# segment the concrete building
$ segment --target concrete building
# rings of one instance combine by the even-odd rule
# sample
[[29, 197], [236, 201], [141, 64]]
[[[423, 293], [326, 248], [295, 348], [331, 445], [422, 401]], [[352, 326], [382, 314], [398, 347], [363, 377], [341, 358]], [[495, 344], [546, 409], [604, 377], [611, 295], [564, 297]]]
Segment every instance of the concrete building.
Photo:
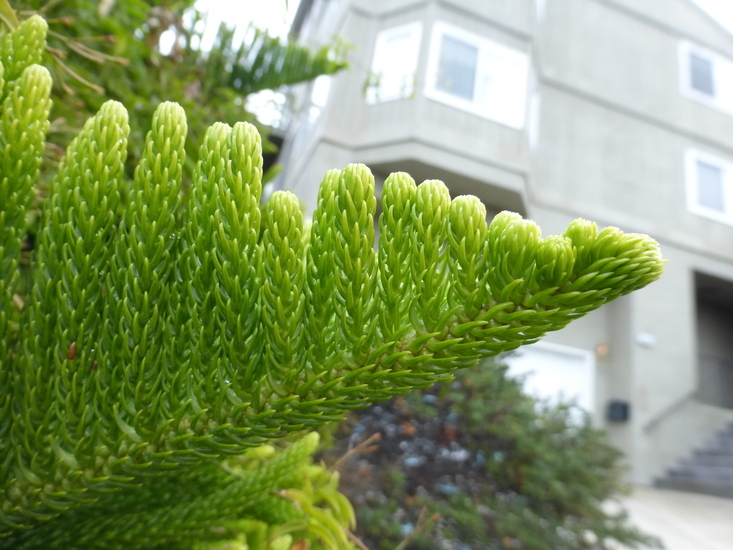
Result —
[[582, 217], [631, 232], [648, 233], [658, 240], [669, 263], [662, 280], [591, 314], [516, 358], [514, 369], [536, 372], [529, 388], [555, 389], [576, 396], [628, 457], [630, 480], [650, 484], [733, 421], [733, 36], [689, 0], [303, 0], [294, 27], [303, 42], [325, 42], [337, 34], [353, 44], [350, 70], [334, 77], [326, 94], [323, 80], [303, 98], [305, 115], [291, 128], [281, 183], [313, 206], [318, 183], [326, 170], [358, 161], [369, 165], [380, 182], [392, 171], [408, 171], [417, 181], [433, 177], [445, 181], [453, 196], [469, 193], [478, 196], [490, 211], [515, 210], [539, 223], [545, 234], [560, 233], [575, 218]]

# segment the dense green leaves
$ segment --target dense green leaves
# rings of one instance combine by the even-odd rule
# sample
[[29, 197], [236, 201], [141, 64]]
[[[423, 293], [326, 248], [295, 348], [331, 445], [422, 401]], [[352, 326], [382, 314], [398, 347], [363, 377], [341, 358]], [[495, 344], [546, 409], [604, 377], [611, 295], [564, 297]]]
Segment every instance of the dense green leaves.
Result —
[[334, 337], [332, 327], [334, 315], [334, 295], [335, 275], [333, 267], [334, 263], [334, 220], [336, 213], [335, 200], [340, 174], [339, 170], [330, 170], [325, 176], [319, 188], [318, 203], [313, 216], [307, 252], [307, 300], [306, 315], [309, 362], [317, 369], [326, 363], [326, 359], [333, 354]]
[[[333, 265], [329, 267], [334, 271], [334, 307], [336, 315], [332, 328], [336, 331], [336, 350], [353, 358], [355, 367], [366, 358], [376, 335], [375, 309], [376, 301], [376, 255], [374, 249], [374, 218], [376, 207], [374, 179], [366, 166], [351, 165], [341, 172], [335, 195], [331, 216], [334, 222], [333, 231]], [[312, 242], [318, 239], [314, 235]]]
[[262, 265], [262, 298], [260, 304], [262, 318], [264, 351], [262, 365], [269, 389], [285, 398], [304, 381], [303, 372], [306, 357], [304, 312], [305, 300], [304, 290], [305, 282], [304, 247], [302, 233], [302, 214], [298, 199], [290, 193], [278, 191], [269, 199], [264, 212], [265, 228], [262, 241], [263, 260]]
[[402, 173], [393, 173], [385, 181], [382, 193], [383, 214], [379, 221], [380, 235], [378, 256], [379, 264], [379, 295], [381, 306], [377, 313], [379, 320], [379, 329], [385, 338], [400, 338], [400, 332], [407, 324], [410, 312], [409, 304], [414, 293], [414, 282], [411, 271], [412, 246], [404, 241], [404, 235], [410, 228], [416, 192], [415, 182], [409, 175]]
[[48, 25], [40, 16], [35, 16], [26, 20], [18, 26], [15, 32], [5, 34], [2, 38], [2, 52], [0, 56], [0, 62], [3, 66], [3, 77], [6, 82], [11, 82], [19, 78], [26, 68], [32, 65], [41, 63]]
[[[21, 313], [12, 305], [24, 216], [37, 172], [48, 115], [48, 75], [29, 58], [3, 104], [1, 141], [4, 151], [0, 209], [2, 285], [2, 385], [0, 389], [0, 484], [5, 490], [0, 503], [0, 547], [14, 547], [21, 531], [25, 547], [49, 547], [38, 530], [40, 519], [58, 525], [112, 493], [135, 500], [135, 490], [154, 491], [155, 476], [182, 475], [189, 469], [260, 445], [266, 440], [339, 418], [345, 411], [445, 379], [454, 369], [474, 365], [477, 360], [530, 342], [617, 297], [644, 286], [660, 276], [663, 264], [654, 240], [576, 221], [565, 236], [542, 240], [538, 226], [514, 214], [500, 213], [487, 228], [483, 209], [475, 198], [451, 199], [446, 185], [433, 179], [418, 186], [405, 174], [390, 175], [385, 188], [379, 249], [375, 251], [375, 182], [367, 167], [355, 164], [326, 175], [312, 224], [304, 225], [298, 199], [286, 192], [277, 193], [260, 206], [262, 165], [260, 137], [250, 124], [214, 124], [204, 136], [184, 211], [179, 211], [187, 122], [180, 106], [164, 102], [156, 111], [131, 186], [123, 178], [129, 128], [127, 110], [115, 101], [106, 102], [69, 146], [46, 199], [32, 270], [32, 288]], [[41, 46], [36, 32], [20, 26], [9, 43], [22, 52], [24, 41]], [[110, 516], [106, 533], [124, 535], [129, 525]], [[234, 506], [237, 496], [227, 493], [213, 502]], [[189, 529], [200, 529], [198, 516], [186, 513]], [[161, 536], [163, 527], [148, 524], [150, 536]], [[131, 198], [126, 208], [121, 207], [121, 195]]]
[[[156, 476], [153, 483], [146, 483], [121, 492], [102, 494], [94, 503], [80, 506], [29, 531], [16, 531], [0, 542], [1, 547], [58, 549], [79, 548], [101, 550], [139, 548], [158, 549], [191, 549], [194, 541], [214, 543], [218, 541], [247, 543], [252, 550], [289, 549], [295, 537], [311, 541], [314, 549], [335, 550], [349, 546], [339, 544], [345, 537], [344, 530], [353, 524], [353, 512], [347, 500], [336, 490], [339, 476], [312, 464], [311, 458], [318, 444], [318, 435], [313, 432], [280, 451], [267, 444], [223, 464], [208, 460], [194, 469], [180, 469]], [[218, 547], [201, 544], [200, 549]], [[316, 546], [319, 539], [325, 542]]]
[[[32, 204], [34, 187], [38, 178], [50, 107], [51, 78], [47, 70], [37, 65], [19, 66], [15, 62], [8, 70], [0, 69], [0, 82], [4, 81], [2, 88], [2, 113], [0, 117], [0, 456], [4, 457], [0, 463], [0, 476], [10, 468], [9, 459], [15, 453], [11, 441], [12, 420], [15, 413], [13, 386], [15, 382], [12, 361], [15, 352], [13, 343], [20, 329], [18, 308], [22, 306], [22, 299], [17, 295], [22, 245], [27, 227], [26, 214]], [[25, 22], [20, 32], [3, 37], [3, 52], [33, 52], [28, 61], [36, 61], [38, 50], [42, 47], [46, 24], [41, 18], [32, 18]]]

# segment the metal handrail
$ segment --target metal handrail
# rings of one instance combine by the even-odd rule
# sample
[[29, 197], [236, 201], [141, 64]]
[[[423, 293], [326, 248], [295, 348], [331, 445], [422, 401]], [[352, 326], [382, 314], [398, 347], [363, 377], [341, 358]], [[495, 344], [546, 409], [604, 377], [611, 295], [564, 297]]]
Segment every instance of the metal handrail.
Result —
[[698, 390], [694, 389], [679, 397], [664, 407], [654, 415], [643, 425], [642, 430], [645, 432], [651, 431], [655, 427], [678, 410], [684, 405], [698, 396]]

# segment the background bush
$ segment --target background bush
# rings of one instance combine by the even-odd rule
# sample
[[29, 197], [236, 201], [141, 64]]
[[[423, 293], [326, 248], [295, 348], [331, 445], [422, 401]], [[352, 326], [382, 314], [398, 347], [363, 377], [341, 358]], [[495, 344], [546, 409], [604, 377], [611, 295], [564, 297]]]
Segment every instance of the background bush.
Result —
[[[485, 364], [480, 368], [457, 372], [454, 383], [445, 383], [362, 410], [340, 427], [331, 455], [335, 457], [374, 432], [381, 436], [374, 451], [354, 456], [344, 463], [341, 489], [356, 505], [358, 525], [357, 533], [372, 549], [392, 549], [415, 529], [408, 547], [416, 550], [433, 548], [458, 549], [515, 548], [538, 550], [609, 549], [613, 540], [633, 548], [659, 544], [630, 525], [626, 515], [606, 502], [624, 494], [620, 479], [623, 469], [622, 454], [608, 443], [605, 434], [591, 425], [589, 416], [571, 403], [555, 405], [524, 395], [521, 382], [507, 375], [507, 367], [500, 364]], [[436, 512], [441, 518], [421, 528], [418, 519], [424, 506], [423, 522]]]

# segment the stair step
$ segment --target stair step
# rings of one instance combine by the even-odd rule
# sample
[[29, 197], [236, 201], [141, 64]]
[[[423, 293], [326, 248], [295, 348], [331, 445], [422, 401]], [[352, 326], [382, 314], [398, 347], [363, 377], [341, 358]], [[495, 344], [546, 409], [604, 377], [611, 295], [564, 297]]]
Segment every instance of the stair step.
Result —
[[733, 426], [730, 426], [720, 431], [719, 434], [725, 436], [733, 436]]
[[729, 486], [717, 484], [704, 483], [697, 480], [664, 478], [656, 480], [654, 484], [656, 487], [686, 492], [691, 492], [716, 496], [727, 498], [733, 498], [733, 485]]
[[733, 498], [733, 423], [716, 434], [714, 438], [701, 448], [694, 451], [689, 457], [682, 460], [678, 466], [668, 470], [664, 478], [655, 480], [654, 484], [658, 487], [690, 492]]
[[695, 455], [700, 454], [705, 455], [724, 456], [733, 457], [733, 451], [721, 448], [710, 446], [698, 448], [694, 453]]
[[668, 476], [672, 478], [697, 479], [705, 482], [729, 484], [733, 488], [733, 467], [729, 466], [700, 465], [696, 464], [684, 464], [668, 470]]
[[705, 452], [707, 451], [696, 451], [692, 457], [681, 462], [682, 465], [701, 465], [729, 467], [733, 468], [733, 453], [721, 451]]
[[729, 452], [733, 452], [733, 439], [732, 437], [730, 441], [721, 442], [717, 442], [714, 446], [714, 448], [715, 448]]

